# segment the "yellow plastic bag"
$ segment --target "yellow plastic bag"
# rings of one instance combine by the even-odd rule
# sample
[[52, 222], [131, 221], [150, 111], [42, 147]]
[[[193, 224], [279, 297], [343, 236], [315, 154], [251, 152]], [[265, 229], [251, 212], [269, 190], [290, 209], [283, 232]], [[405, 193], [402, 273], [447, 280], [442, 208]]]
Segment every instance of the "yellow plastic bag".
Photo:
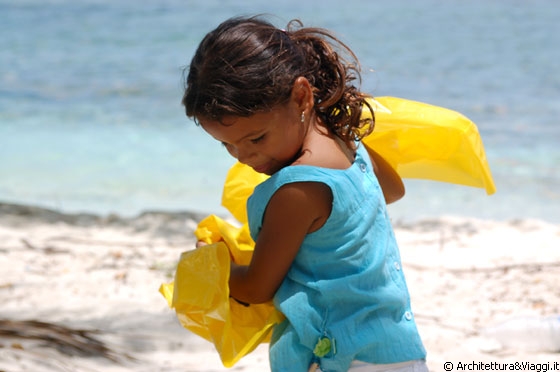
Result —
[[213, 343], [225, 367], [231, 367], [245, 355], [249, 353], [261, 343], [269, 341], [272, 327], [283, 320], [283, 315], [275, 309], [271, 302], [262, 304], [246, 306], [229, 297], [229, 276], [231, 258], [238, 264], [246, 265], [250, 262], [254, 246], [246, 223], [240, 229], [214, 215], [210, 215], [199, 224], [195, 234], [199, 240], [204, 241], [207, 245], [182, 254], [177, 267], [174, 282], [161, 285], [160, 291], [168, 301], [169, 306], [175, 309], [178, 318], [183, 327]]
[[240, 222], [244, 224], [247, 223], [247, 218], [246, 203], [248, 198], [253, 192], [254, 187], [268, 178], [267, 175], [255, 171], [250, 167], [237, 162], [230, 168], [230, 169], [227, 175], [222, 196], [222, 205]]
[[[490, 195], [496, 191], [481, 139], [476, 124], [458, 112], [427, 104], [394, 97], [380, 97], [369, 100], [375, 112], [375, 130], [363, 140], [363, 143], [377, 152], [391, 165], [402, 178], [412, 178], [425, 179], [483, 188]], [[367, 117], [369, 113], [365, 109], [363, 117]]]
[[[228, 284], [231, 259], [240, 264], [249, 264], [254, 246], [247, 227], [246, 202], [256, 185], [268, 178], [237, 162], [229, 171], [224, 185], [222, 203], [243, 226], [237, 228], [213, 214], [201, 221], [195, 233], [198, 239], [204, 241], [210, 245], [182, 254], [177, 268], [174, 283], [163, 284], [160, 288], [170, 307], [174, 308], [182, 325], [196, 334], [212, 342], [226, 367], [232, 366], [261, 343], [269, 341], [271, 327], [283, 320], [283, 315], [273, 308], [273, 303], [245, 306], [230, 298]], [[489, 195], [496, 191], [476, 125], [459, 113], [439, 107], [393, 97], [381, 97], [370, 101], [375, 111], [376, 119], [375, 131], [362, 140], [366, 147], [372, 148], [386, 160], [404, 178], [422, 178], [484, 188]]]

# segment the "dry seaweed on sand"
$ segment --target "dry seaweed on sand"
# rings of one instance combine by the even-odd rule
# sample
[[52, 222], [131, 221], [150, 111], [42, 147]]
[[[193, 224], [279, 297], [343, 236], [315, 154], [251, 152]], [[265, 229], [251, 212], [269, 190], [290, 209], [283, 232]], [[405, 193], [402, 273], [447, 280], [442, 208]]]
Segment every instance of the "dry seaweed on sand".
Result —
[[73, 328], [63, 325], [36, 320], [18, 320], [0, 319], [0, 338], [13, 338], [44, 341], [43, 346], [54, 347], [60, 352], [67, 355], [76, 355], [96, 357], [102, 357], [112, 361], [117, 362], [122, 358], [133, 359], [125, 354], [119, 354], [108, 347], [105, 343], [93, 336], [100, 331]]

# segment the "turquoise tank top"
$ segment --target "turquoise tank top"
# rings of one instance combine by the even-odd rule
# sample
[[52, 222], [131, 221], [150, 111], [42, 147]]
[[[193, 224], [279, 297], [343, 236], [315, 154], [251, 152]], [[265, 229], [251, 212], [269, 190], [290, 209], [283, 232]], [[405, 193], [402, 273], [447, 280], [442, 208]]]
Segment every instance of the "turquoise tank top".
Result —
[[359, 143], [354, 163], [347, 169], [341, 170], [302, 165], [285, 167], [256, 187], [247, 205], [251, 235], [256, 242], [261, 227], [266, 206], [274, 193], [285, 184], [296, 182], [320, 182], [329, 186], [333, 195], [332, 211], [326, 223], [318, 230], [306, 236], [290, 269], [273, 299], [275, 307], [286, 316], [286, 320], [274, 329], [270, 347], [270, 362], [272, 371], [307, 371], [311, 362], [318, 362], [323, 371], [347, 371], [353, 360], [383, 364], [425, 359], [426, 354], [415, 323], [396, 241], [387, 211], [383, 195], [365, 147]]

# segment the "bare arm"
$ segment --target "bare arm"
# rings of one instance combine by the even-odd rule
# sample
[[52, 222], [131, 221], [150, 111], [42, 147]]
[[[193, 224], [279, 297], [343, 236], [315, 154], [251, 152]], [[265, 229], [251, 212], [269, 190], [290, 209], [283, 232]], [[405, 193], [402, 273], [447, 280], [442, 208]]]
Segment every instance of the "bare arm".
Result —
[[306, 234], [320, 228], [327, 219], [330, 214], [332, 203], [332, 195], [330, 189], [324, 184], [312, 182], [291, 183], [282, 187], [275, 193], [269, 202], [264, 216], [263, 225], [257, 240], [252, 260], [249, 266], [242, 266], [233, 264], [229, 283], [231, 296], [240, 301], [248, 303], [261, 303], [271, 300], [282, 282], [298, 252]]
[[374, 168], [375, 173], [379, 181], [386, 203], [389, 204], [397, 201], [403, 197], [405, 193], [405, 188], [401, 178], [386, 160], [381, 157], [378, 153], [371, 149], [367, 148], [369, 154]]

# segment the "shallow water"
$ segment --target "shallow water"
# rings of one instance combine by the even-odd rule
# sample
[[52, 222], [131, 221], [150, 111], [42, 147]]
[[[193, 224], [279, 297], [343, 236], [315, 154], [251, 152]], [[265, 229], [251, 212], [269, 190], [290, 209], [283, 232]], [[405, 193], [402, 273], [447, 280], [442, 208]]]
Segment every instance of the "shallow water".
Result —
[[364, 66], [363, 90], [378, 96], [390, 95], [426, 102], [460, 111], [478, 124], [499, 193], [488, 198], [483, 190], [425, 181], [406, 180], [407, 198], [389, 208], [395, 220], [454, 214], [493, 219], [538, 218], [560, 222], [560, 178], [558, 174], [560, 157], [560, 74], [556, 73], [560, 41], [560, 6], [553, 0], [498, 2], [389, 1], [371, 2], [346, 1], [344, 8], [333, 1], [324, 1], [319, 9], [314, 2], [208, 1], [198, 4], [176, 0], [130, 4], [124, 1], [0, 1], [0, 20], [3, 26], [0, 42], [0, 201], [39, 205], [67, 212], [82, 211], [131, 215], [147, 209], [223, 212], [219, 205], [222, 180], [232, 161], [222, 148], [185, 117], [180, 103], [183, 71], [203, 35], [225, 18], [238, 14], [272, 13], [279, 26], [296, 17], [308, 24], [332, 29], [353, 48]]

